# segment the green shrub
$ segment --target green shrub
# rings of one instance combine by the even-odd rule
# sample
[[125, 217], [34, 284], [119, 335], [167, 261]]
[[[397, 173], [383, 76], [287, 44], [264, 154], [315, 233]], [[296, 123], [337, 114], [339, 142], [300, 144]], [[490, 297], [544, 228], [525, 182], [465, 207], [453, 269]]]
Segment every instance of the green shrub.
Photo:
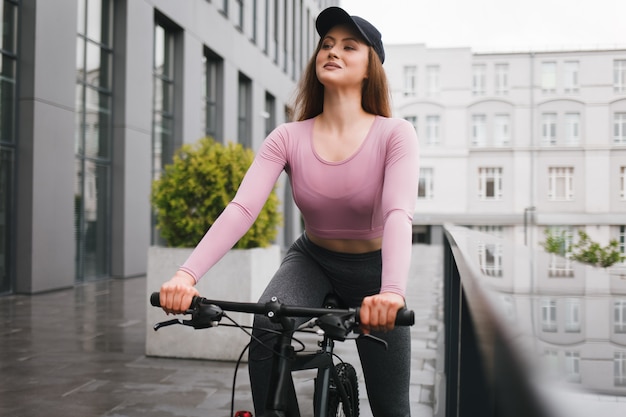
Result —
[[[176, 153], [171, 164], [167, 165], [161, 177], [153, 182], [151, 200], [156, 210], [158, 231], [170, 247], [194, 247], [204, 235], [234, 196], [242, 180], [254, 157], [253, 151], [238, 144], [223, 145], [209, 138], [203, 138], [195, 144], [185, 144]], [[235, 248], [242, 249], [269, 246], [276, 237], [277, 225], [282, 221], [278, 210], [279, 201], [274, 188], [256, 221], [247, 233], [236, 243]]]

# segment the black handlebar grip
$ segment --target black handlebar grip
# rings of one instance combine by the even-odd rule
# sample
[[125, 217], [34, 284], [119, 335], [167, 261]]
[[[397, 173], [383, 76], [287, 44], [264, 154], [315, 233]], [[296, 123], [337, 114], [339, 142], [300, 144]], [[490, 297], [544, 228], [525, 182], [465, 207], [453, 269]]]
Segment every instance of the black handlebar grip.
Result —
[[[415, 322], [415, 316], [413, 310], [409, 310], [405, 308], [401, 308], [403, 309], [398, 310], [396, 316], [395, 325], [400, 326], [413, 326]], [[360, 312], [361, 308], [357, 306], [356, 311], [356, 315], [360, 323]]]
[[414, 325], [415, 321], [415, 317], [414, 312], [415, 311], [404, 308], [397, 312], [396, 321], [395, 319], [395, 324], [401, 326], [410, 326]]
[[152, 306], [157, 307], [161, 307], [160, 302], [160, 293], [158, 292], [153, 292], [150, 297], [150, 302]]

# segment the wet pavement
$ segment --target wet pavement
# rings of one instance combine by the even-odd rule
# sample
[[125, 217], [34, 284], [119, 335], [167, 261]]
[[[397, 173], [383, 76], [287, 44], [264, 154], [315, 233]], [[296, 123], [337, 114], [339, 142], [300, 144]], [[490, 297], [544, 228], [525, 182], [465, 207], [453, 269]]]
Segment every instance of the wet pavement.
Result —
[[[145, 356], [146, 307], [148, 291], [145, 277], [91, 282], [70, 289], [32, 296], [16, 295], [0, 297], [0, 416], [25, 417], [126, 417], [137, 416], [168, 417], [178, 416], [225, 417], [230, 415], [231, 393], [235, 364], [231, 362], [158, 358]], [[442, 248], [438, 246], [415, 245], [412, 269], [407, 295], [407, 304], [416, 312], [416, 323], [412, 330], [412, 366], [411, 387], [412, 417], [429, 417], [441, 415], [441, 387], [443, 317], [442, 284]], [[371, 417], [354, 342], [338, 343], [336, 352], [356, 367], [360, 377], [361, 417]], [[236, 383], [235, 409], [252, 409], [246, 363], [239, 367]], [[313, 374], [308, 371], [294, 375], [303, 415], [312, 415], [309, 399], [312, 395]]]

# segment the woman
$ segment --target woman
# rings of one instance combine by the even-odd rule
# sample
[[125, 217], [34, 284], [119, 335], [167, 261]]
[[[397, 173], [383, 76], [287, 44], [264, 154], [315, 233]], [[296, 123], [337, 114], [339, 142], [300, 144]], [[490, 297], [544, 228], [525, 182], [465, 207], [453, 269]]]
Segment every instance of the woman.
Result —
[[[161, 289], [161, 304], [167, 313], [180, 313], [187, 309], [197, 291], [194, 287], [198, 279], [222, 257], [251, 226], [282, 171], [286, 171], [291, 181], [294, 199], [303, 216], [306, 232], [292, 245], [260, 300], [276, 296], [284, 303], [319, 307], [327, 293], [333, 292], [349, 307], [361, 306], [362, 329], [387, 341], [389, 348], [385, 351], [366, 338], [357, 341], [373, 416], [409, 416], [410, 337], [408, 328], [393, 328], [397, 311], [405, 305], [404, 296], [411, 254], [412, 216], [417, 193], [418, 171], [418, 144], [414, 129], [407, 121], [390, 118], [389, 92], [382, 64], [385, 57], [380, 32], [365, 19], [348, 15], [342, 8], [332, 7], [321, 12], [316, 21], [316, 27], [321, 39], [300, 83], [296, 104], [298, 121], [279, 126], [266, 138], [235, 197], [198, 245], [184, 265]], [[271, 368], [271, 354], [265, 346], [272, 335], [254, 332], [264, 343], [253, 341], [250, 350], [249, 368], [256, 414], [262, 413], [267, 393], [267, 377]], [[272, 327], [264, 316], [257, 316], [255, 326]]]

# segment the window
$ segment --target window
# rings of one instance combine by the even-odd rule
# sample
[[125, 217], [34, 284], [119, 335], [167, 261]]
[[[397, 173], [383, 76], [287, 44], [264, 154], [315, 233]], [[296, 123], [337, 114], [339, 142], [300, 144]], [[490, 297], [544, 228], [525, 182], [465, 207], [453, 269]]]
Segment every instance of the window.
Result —
[[626, 200], [626, 166], [621, 166], [620, 169], [619, 182], [620, 180], [620, 199], [622, 200]]
[[579, 144], [580, 140], [580, 113], [565, 113], [565, 144], [571, 146]]
[[265, 134], [266, 136], [270, 134], [272, 130], [276, 127], [276, 101], [274, 96], [267, 91], [265, 94], [265, 111], [264, 115], [265, 119]]
[[[156, 21], [154, 29], [153, 83], [154, 87], [153, 102], [152, 149], [152, 179], [156, 180], [160, 177], [166, 165], [172, 162], [175, 149], [175, 115], [174, 111], [175, 95], [175, 80], [176, 44], [175, 40], [176, 32], [171, 24], [160, 21]], [[153, 212], [152, 221], [152, 245], [162, 243], [156, 225], [156, 219]]]
[[270, 29], [271, 29], [270, 20], [270, 5], [268, 0], [265, 4], [264, 22], [263, 29], [264, 27], [263, 34], [263, 52], [267, 55], [269, 55]]
[[554, 349], [550, 349], [546, 348], [544, 351], [542, 360], [543, 364], [549, 374], [547, 375], [558, 376], [561, 374], [559, 363], [558, 351]]
[[153, 116], [153, 179], [157, 179], [165, 166], [172, 161], [175, 148], [174, 139], [174, 93], [175, 76], [174, 72], [175, 52], [175, 41], [174, 32], [160, 23], [156, 23], [154, 37], [155, 45], [155, 50], [153, 67], [154, 81]]
[[15, 130], [17, 110], [17, 101], [16, 88], [19, 77], [17, 70], [18, 54], [17, 56], [18, 34], [17, 30], [19, 9], [17, 2], [3, 1], [2, 8], [2, 48], [0, 48], [0, 65], [2, 72], [0, 79], [0, 294], [11, 291], [14, 274], [15, 245], [12, 236], [14, 236], [15, 215], [14, 211], [16, 168], [15, 159], [18, 137]]
[[472, 130], [471, 134], [472, 140], [472, 145], [478, 147], [483, 147], [487, 145], [486, 130], [486, 115], [482, 114], [476, 114], [472, 116]]
[[550, 235], [555, 236], [562, 237], [561, 243], [562, 247], [559, 252], [563, 256], [571, 256], [568, 252], [573, 243], [574, 237], [577, 233], [577, 228], [570, 226], [549, 226], [546, 230]]
[[484, 167], [479, 168], [479, 173], [478, 196], [480, 200], [502, 200], [502, 168]]
[[228, 16], [228, 6], [229, 0], [217, 0], [216, 3], [218, 3], [218, 10], [226, 16]]
[[288, 74], [288, 67], [290, 59], [289, 56], [288, 43], [289, 33], [288, 28], [289, 24], [288, 5], [288, 1], [284, 0], [282, 4], [283, 15], [282, 20], [282, 24], [283, 34], [282, 38], [283, 54], [283, 71]]
[[434, 198], [434, 187], [433, 168], [420, 168], [419, 180], [418, 191], [418, 199], [430, 200]]
[[479, 231], [483, 233], [489, 234], [498, 238], [504, 238], [503, 234], [504, 230], [503, 231], [503, 226], [499, 225], [480, 225], [478, 226], [472, 226], [469, 228]]
[[252, 81], [247, 77], [241, 73], [239, 74], [238, 97], [238, 141], [245, 147], [252, 148], [252, 137], [251, 126], [252, 120], [251, 115], [252, 95], [251, 97], [252, 85]]
[[74, 212], [76, 279], [80, 281], [108, 276], [110, 269], [110, 240], [111, 198], [110, 194], [112, 165], [113, 117], [113, 28], [113, 0], [102, 0], [98, 2], [78, 0], [76, 92], [75, 115], [76, 119], [75, 140], [75, 208]]
[[495, 115], [494, 122], [494, 146], [506, 146], [510, 144], [510, 116], [507, 114], [499, 114]]
[[[245, 30], [244, 29], [244, 4], [243, 0], [236, 0], [233, 2], [234, 8], [233, 16], [235, 16], [237, 20], [236, 25], [236, 27], [241, 31]], [[225, 7], [227, 7], [227, 1], [225, 1]]]
[[622, 351], [614, 352], [614, 386], [626, 386], [626, 352]]
[[435, 145], [439, 144], [440, 126], [440, 116], [436, 115], [431, 115], [426, 117], [426, 139], [427, 145]]
[[483, 274], [487, 276], [496, 277], [502, 277], [503, 272], [502, 267], [502, 244], [489, 244], [482, 242], [478, 242], [478, 255], [479, 265]]
[[580, 365], [580, 353], [572, 351], [565, 351], [565, 370], [565, 377], [568, 382], [581, 382]]
[[620, 299], [614, 301], [614, 321], [613, 325], [615, 333], [619, 333], [621, 334], [626, 333], [626, 299]]
[[542, 113], [541, 124], [542, 122], [541, 129], [542, 127], [541, 135], [542, 145], [547, 146], [556, 145], [556, 129], [557, 115], [554, 113]]
[[259, 24], [258, 17], [258, 0], [253, 0], [251, 8], [252, 10], [252, 22], [251, 39], [252, 43], [256, 44], [257, 43], [258, 31], [258, 22]]
[[417, 66], [404, 66], [404, 96], [415, 96], [417, 93]]
[[440, 91], [440, 67], [437, 65], [430, 65], [426, 67], [427, 87], [427, 95], [430, 97], [434, 97], [439, 95]]
[[486, 66], [483, 64], [477, 64], [473, 65], [472, 72], [472, 95], [482, 95], [486, 94]]
[[564, 64], [564, 93], [578, 93], [579, 89], [579, 61], [566, 61]]
[[508, 94], [509, 87], [508, 82], [508, 76], [509, 68], [508, 64], [495, 64], [495, 93], [498, 95], [504, 95]]
[[620, 226], [619, 227], [619, 239], [618, 237], [619, 250], [622, 255], [626, 255], [626, 226], [622, 225]]
[[223, 60], [217, 55], [206, 49], [203, 58], [203, 68], [204, 72], [203, 79], [203, 87], [204, 95], [203, 99], [204, 113], [204, 131], [205, 135], [213, 138], [218, 141], [222, 141], [222, 134], [223, 92], [222, 88], [223, 82]]
[[570, 278], [574, 277], [574, 271], [572, 261], [569, 256], [569, 253], [565, 253], [564, 256], [558, 254], [551, 253], [549, 256], [548, 277], [553, 278]]
[[543, 93], [552, 93], [556, 92], [556, 62], [543, 62], [541, 68], [541, 87]]
[[614, 92], [619, 93], [626, 93], [626, 60], [615, 60], [614, 63], [613, 79], [614, 81]]
[[572, 167], [549, 167], [549, 174], [548, 199], [551, 201], [572, 201], [574, 192], [573, 182], [574, 168]]
[[411, 116], [405, 116], [404, 118], [412, 124], [417, 134], [418, 132], [418, 137], [419, 137], [418, 128], [418, 117], [413, 115]]
[[279, 4], [279, 0], [274, 0], [273, 5], [273, 19], [272, 34], [273, 50], [274, 54], [273, 59], [275, 64], [278, 64], [279, 60], [279, 27], [280, 23]]
[[581, 331], [580, 312], [580, 299], [574, 298], [566, 298], [565, 301], [565, 331], [572, 333], [578, 333]]
[[614, 114], [614, 143], [620, 145], [626, 145], [626, 113], [619, 112]]
[[557, 315], [556, 300], [552, 299], [542, 299], [541, 302], [541, 324], [543, 332], [557, 332]]

